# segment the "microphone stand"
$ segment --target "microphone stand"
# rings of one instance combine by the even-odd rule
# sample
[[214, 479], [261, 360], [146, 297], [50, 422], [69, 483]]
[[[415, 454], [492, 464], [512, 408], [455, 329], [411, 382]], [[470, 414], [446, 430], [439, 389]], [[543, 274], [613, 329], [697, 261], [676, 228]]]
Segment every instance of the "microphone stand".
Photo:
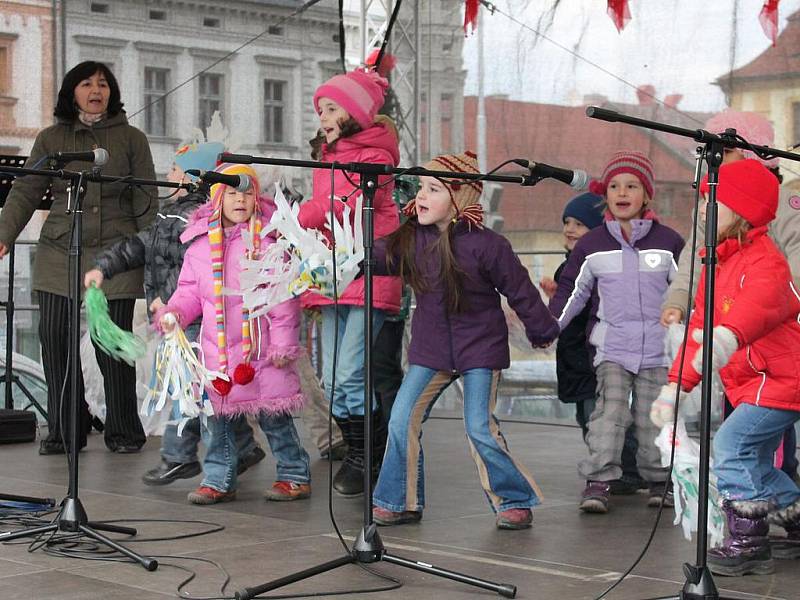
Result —
[[72, 224], [69, 253], [70, 289], [69, 354], [70, 400], [71, 420], [69, 426], [68, 459], [69, 477], [67, 497], [62, 500], [59, 513], [50, 524], [11, 532], [0, 533], [0, 543], [24, 537], [39, 536], [48, 533], [62, 532], [83, 534], [128, 557], [150, 571], [158, 569], [158, 563], [155, 559], [140, 555], [102, 534], [97, 530], [135, 536], [137, 529], [100, 522], [90, 521], [79, 497], [78, 490], [79, 469], [78, 428], [80, 417], [80, 404], [78, 378], [80, 371], [79, 357], [80, 349], [81, 264], [82, 246], [82, 202], [86, 182], [121, 182], [138, 185], [184, 188], [192, 184], [180, 184], [123, 177], [103, 176], [96, 172], [57, 170], [30, 169], [0, 166], [0, 173], [15, 175], [35, 175], [69, 180], [71, 200], [68, 204], [68, 211], [72, 216]]
[[337, 163], [256, 157], [248, 155], [222, 153], [218, 159], [224, 163], [280, 165], [284, 166], [347, 171], [359, 174], [363, 198], [362, 213], [363, 227], [365, 298], [364, 345], [365, 385], [364, 389], [365, 407], [365, 448], [363, 526], [356, 539], [351, 553], [307, 569], [252, 587], [243, 588], [235, 593], [236, 600], [249, 600], [265, 592], [276, 589], [349, 564], [368, 564], [382, 561], [496, 592], [504, 597], [515, 598], [517, 589], [515, 585], [493, 582], [437, 567], [427, 563], [387, 553], [372, 519], [372, 405], [373, 391], [372, 360], [373, 266], [373, 201], [380, 175], [403, 175], [430, 176], [443, 179], [494, 181], [524, 185], [533, 185], [542, 178], [532, 174], [512, 176], [503, 175], [470, 174], [455, 172], [430, 171], [419, 167], [404, 169], [385, 164], [363, 163]]
[[[713, 325], [718, 212], [717, 187], [724, 148], [756, 149], [762, 153], [800, 162], [800, 155], [764, 146], [751, 145], [736, 138], [736, 131], [728, 128], [724, 134], [716, 135], [702, 129], [692, 130], [634, 117], [606, 109], [591, 106], [586, 109], [587, 116], [610, 122], [618, 122], [690, 138], [705, 145], [703, 156], [708, 166], [709, 195], [706, 210], [705, 244], [706, 255], [702, 262], [706, 265], [702, 366], [699, 475], [698, 520], [695, 564], [685, 563], [683, 569], [686, 580], [682, 589], [678, 595], [663, 597], [663, 599], [690, 600], [735, 600], [718, 593], [712, 574], [707, 565], [708, 512], [711, 424], [711, 395], [712, 391], [711, 360], [713, 353]], [[698, 168], [695, 183], [699, 187], [700, 172]]]

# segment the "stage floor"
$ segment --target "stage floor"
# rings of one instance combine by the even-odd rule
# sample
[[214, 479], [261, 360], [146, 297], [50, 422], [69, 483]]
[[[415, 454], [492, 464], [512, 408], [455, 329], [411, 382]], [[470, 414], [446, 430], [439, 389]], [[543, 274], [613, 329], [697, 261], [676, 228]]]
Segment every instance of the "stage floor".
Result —
[[[177, 586], [187, 575], [173, 564], [196, 570], [199, 576], [185, 589], [194, 597], [218, 597], [225, 576], [213, 565], [179, 557], [196, 557], [218, 561], [232, 576], [227, 594], [343, 556], [328, 517], [327, 464], [313, 455], [313, 499], [290, 503], [266, 503], [260, 495], [274, 477], [274, 462], [270, 456], [242, 477], [237, 501], [210, 507], [195, 507], [186, 503], [186, 495], [200, 480], [182, 480], [161, 488], [146, 487], [139, 476], [158, 461], [159, 438], [151, 438], [140, 455], [115, 455], [106, 451], [99, 435], [93, 434], [80, 459], [80, 496], [91, 520], [142, 519], [181, 519], [209, 521], [226, 526], [223, 532], [182, 540], [129, 543], [136, 552], [159, 556], [160, 568], [151, 574], [135, 564], [88, 561], [49, 555], [40, 550], [28, 553], [28, 543], [0, 547], [0, 597], [4, 600], [153, 600], [175, 596]], [[390, 553], [485, 579], [517, 585], [517, 598], [558, 600], [595, 598], [633, 562], [647, 539], [656, 511], [646, 508], [646, 495], [615, 497], [609, 515], [583, 515], [576, 504], [582, 487], [574, 466], [583, 449], [579, 431], [576, 427], [511, 422], [502, 426], [512, 449], [533, 473], [545, 495], [544, 503], [534, 511], [534, 528], [523, 531], [498, 531], [477, 479], [459, 420], [433, 419], [426, 424], [424, 440], [427, 460], [427, 508], [422, 523], [379, 529], [385, 545]], [[654, 598], [678, 593], [684, 580], [681, 565], [694, 559], [694, 544], [684, 540], [670, 513], [664, 515], [651, 549], [633, 574], [607, 597], [615, 599]], [[34, 443], [1, 447], [0, 493], [61, 498], [66, 494], [67, 470], [64, 456], [37, 456]], [[447, 599], [500, 597], [493, 593], [382, 562], [374, 568], [403, 581], [400, 589], [367, 595], [345, 594], [342, 598]], [[787, 599], [800, 597], [800, 570], [796, 561], [776, 561], [775, 575], [715, 579], [725, 597], [752, 599]], [[387, 584], [355, 566], [346, 566], [271, 594], [327, 592], [378, 587]], [[359, 529], [363, 512], [361, 500], [333, 497], [339, 526], [350, 540]], [[134, 522], [141, 538], [155, 538], [199, 531], [207, 526]]]

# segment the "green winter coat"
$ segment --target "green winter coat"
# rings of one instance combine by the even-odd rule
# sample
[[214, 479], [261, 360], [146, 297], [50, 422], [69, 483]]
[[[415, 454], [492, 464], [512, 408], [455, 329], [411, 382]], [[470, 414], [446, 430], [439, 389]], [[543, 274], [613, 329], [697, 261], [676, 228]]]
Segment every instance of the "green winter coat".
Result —
[[[48, 187], [52, 183], [53, 204], [42, 228], [34, 264], [33, 289], [67, 297], [69, 288], [68, 253], [72, 216], [65, 213], [67, 202], [67, 180], [29, 175], [16, 180], [0, 214], [0, 241], [10, 247], [28, 222]], [[155, 179], [153, 162], [146, 135], [128, 123], [124, 112], [89, 126], [79, 121], [58, 123], [41, 131], [38, 135], [25, 166], [31, 168], [44, 156], [58, 151], [73, 152], [105, 148], [109, 154], [109, 160], [102, 170], [104, 176], [129, 176], [151, 180]], [[96, 254], [103, 249], [132, 236], [152, 223], [158, 209], [157, 188], [126, 188], [124, 184], [89, 182], [83, 204], [83, 238], [81, 275], [94, 267]], [[109, 299], [135, 298], [143, 296], [143, 269], [139, 268], [119, 275], [104, 283], [103, 290]], [[91, 165], [85, 162], [72, 162], [67, 166], [71, 170], [89, 169]]]

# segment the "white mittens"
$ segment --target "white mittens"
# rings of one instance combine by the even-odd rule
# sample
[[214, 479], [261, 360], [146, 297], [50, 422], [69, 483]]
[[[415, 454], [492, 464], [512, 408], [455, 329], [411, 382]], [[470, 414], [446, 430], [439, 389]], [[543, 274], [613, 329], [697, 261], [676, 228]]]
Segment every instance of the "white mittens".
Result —
[[[733, 332], [725, 326], [717, 326], [713, 328], [713, 354], [711, 364], [712, 370], [718, 370], [724, 367], [729, 361], [732, 355], [737, 351], [739, 344], [738, 340]], [[695, 354], [692, 360], [692, 366], [697, 373], [702, 373], [702, 368], [703, 350], [702, 346], [703, 338], [703, 332], [699, 329], [695, 329], [692, 333], [693, 339], [702, 345]]]
[[677, 388], [677, 384], [671, 383], [666, 385], [662, 386], [658, 396], [651, 406], [650, 418], [653, 423], [660, 428], [667, 424], [672, 423], [674, 419], [675, 403]]

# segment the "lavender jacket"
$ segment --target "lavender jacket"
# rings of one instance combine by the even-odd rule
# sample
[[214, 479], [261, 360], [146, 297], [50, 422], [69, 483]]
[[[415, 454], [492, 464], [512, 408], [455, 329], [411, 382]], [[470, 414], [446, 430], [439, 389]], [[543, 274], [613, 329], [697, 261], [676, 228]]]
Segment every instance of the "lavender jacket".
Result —
[[[677, 262], [684, 243], [680, 235], [669, 227], [660, 224], [653, 216], [633, 221], [631, 239], [626, 241], [617, 220], [607, 220], [604, 225], [588, 232], [578, 241], [560, 277], [557, 292], [550, 302], [550, 310], [556, 317], [562, 330], [591, 300], [591, 319], [594, 323], [588, 341], [595, 349], [594, 366], [606, 361], [615, 362], [634, 374], [641, 369], [668, 366], [669, 361], [665, 351], [665, 329], [659, 322], [662, 303], [670, 283], [677, 272]], [[596, 285], [597, 292], [592, 299], [592, 290]]]
[[[411, 341], [408, 353], [409, 363], [437, 370], [462, 373], [474, 368], [503, 369], [510, 365], [507, 324], [501, 305], [501, 294], [507, 298], [509, 304], [522, 321], [528, 338], [534, 346], [549, 344], [559, 333], [558, 325], [543, 302], [527, 271], [513, 251], [507, 239], [488, 229], [468, 228], [459, 222], [453, 235], [453, 247], [457, 263], [464, 273], [463, 292], [467, 305], [466, 311], [458, 314], [449, 314], [446, 308], [444, 290], [439, 280], [439, 255], [429, 249], [436, 244], [440, 234], [435, 226], [417, 226], [415, 245], [417, 266], [430, 283], [430, 290], [416, 294], [417, 305], [413, 315]], [[388, 271], [386, 263], [385, 238], [375, 241], [376, 274], [399, 274], [396, 270]]]

